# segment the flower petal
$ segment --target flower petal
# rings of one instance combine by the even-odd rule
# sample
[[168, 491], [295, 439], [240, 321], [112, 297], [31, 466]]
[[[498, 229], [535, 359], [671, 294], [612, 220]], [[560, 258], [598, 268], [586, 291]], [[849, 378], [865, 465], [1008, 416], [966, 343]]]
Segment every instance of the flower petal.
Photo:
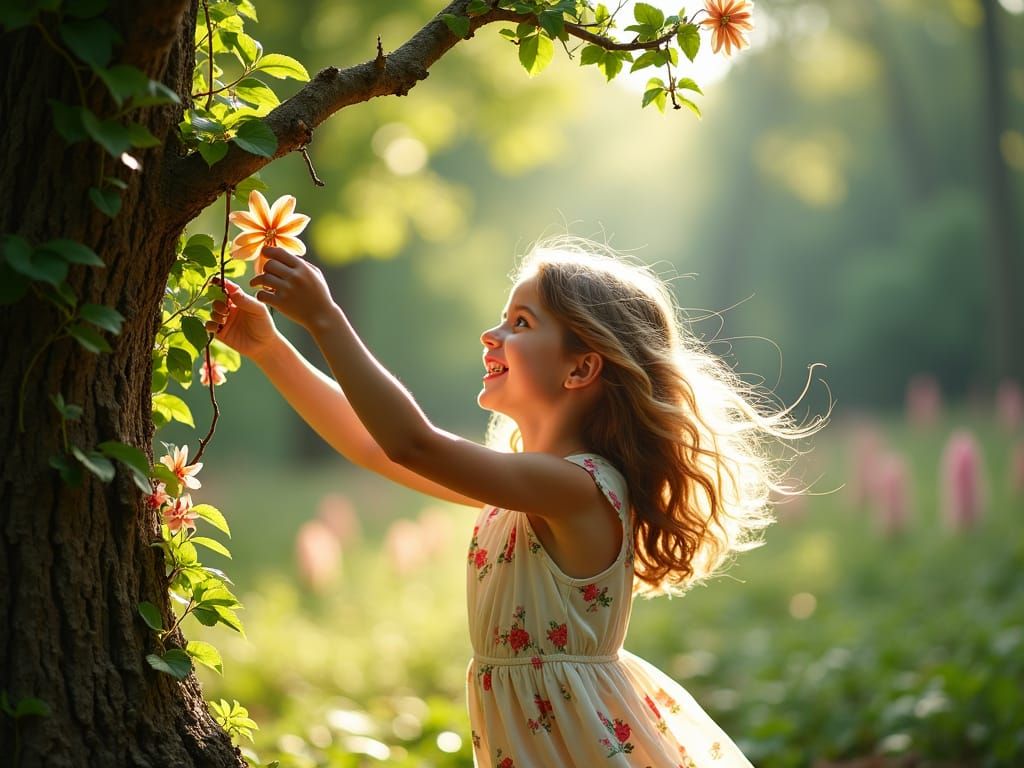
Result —
[[277, 247], [282, 248], [298, 256], [303, 256], [306, 252], [306, 245], [300, 240], [293, 237], [277, 235]]
[[723, 28], [717, 25], [712, 32], [712, 53], [718, 53], [722, 46], [722, 37], [721, 33]]
[[232, 246], [231, 254], [232, 258], [243, 261], [250, 261], [256, 257], [262, 249], [262, 238], [259, 242], [249, 245]]
[[250, 212], [244, 211], [235, 211], [230, 214], [229, 218], [231, 222], [243, 230], [256, 231], [263, 231], [264, 227]]
[[296, 198], [291, 195], [286, 195], [277, 199], [270, 210], [269, 219], [269, 228], [278, 230], [285, 221], [289, 217], [293, 214], [296, 203]]
[[262, 229], [269, 229], [271, 220], [270, 215], [270, 209], [266, 199], [259, 191], [254, 189], [250, 192], [249, 201], [248, 199], [250, 213], [255, 220], [259, 221]]
[[278, 236], [295, 236], [302, 232], [306, 227], [310, 220], [309, 216], [302, 214], [293, 214], [275, 229]]

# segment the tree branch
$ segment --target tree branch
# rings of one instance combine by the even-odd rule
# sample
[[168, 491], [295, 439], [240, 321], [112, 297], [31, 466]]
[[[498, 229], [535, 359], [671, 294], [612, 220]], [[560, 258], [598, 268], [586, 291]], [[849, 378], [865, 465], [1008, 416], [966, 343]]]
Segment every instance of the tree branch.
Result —
[[[464, 17], [469, 0], [454, 0], [397, 50], [384, 57], [378, 41], [377, 56], [367, 62], [344, 69], [329, 67], [322, 70], [301, 90], [267, 115], [263, 121], [277, 137], [278, 144], [274, 159], [256, 156], [231, 143], [224, 158], [209, 169], [198, 153], [166, 162], [163, 170], [162, 195], [172, 220], [183, 226], [216, 199], [225, 186], [233, 186], [272, 161], [310, 143], [313, 131], [334, 113], [346, 107], [385, 95], [406, 95], [420, 81], [427, 77], [429, 67], [461, 40], [450, 30], [442, 18], [446, 13]], [[655, 41], [622, 43], [597, 35], [578, 25], [566, 24], [566, 30], [574, 36], [610, 50], [634, 50], [656, 48], [671, 38], [671, 34]], [[535, 19], [532, 15], [514, 13], [503, 8], [470, 18], [469, 39], [479, 28], [498, 21], [519, 22]]]

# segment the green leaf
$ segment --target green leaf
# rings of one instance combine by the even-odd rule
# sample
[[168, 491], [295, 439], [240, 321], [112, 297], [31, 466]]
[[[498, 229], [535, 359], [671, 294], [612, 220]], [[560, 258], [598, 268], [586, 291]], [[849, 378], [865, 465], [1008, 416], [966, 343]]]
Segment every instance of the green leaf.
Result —
[[196, 661], [209, 667], [222, 674], [223, 674], [223, 664], [221, 656], [217, 649], [212, 645], [206, 642], [193, 640], [188, 642], [186, 648], [187, 653]]
[[159, 610], [154, 604], [144, 601], [138, 605], [138, 612], [148, 626], [152, 629], [158, 631], [163, 631], [163, 623], [161, 614]]
[[566, 35], [565, 30], [564, 18], [562, 12], [557, 10], [545, 10], [537, 15], [538, 22], [541, 28], [545, 30], [550, 38], [555, 39], [562, 38]]
[[[148, 476], [150, 464], [144, 452], [138, 448], [116, 441], [106, 441], [97, 446], [105, 455], [118, 461], [141, 474], [144, 478]], [[151, 490], [147, 482], [147, 493]]]
[[215, 134], [218, 138], [223, 136], [227, 129], [221, 122], [211, 119], [199, 114], [194, 110], [190, 110], [188, 114], [188, 124], [197, 132]]
[[634, 62], [630, 70], [632, 72], [651, 66], [659, 66], [664, 64], [662, 53], [661, 51], [649, 50], [640, 55]]
[[192, 368], [193, 356], [187, 351], [180, 347], [169, 347], [167, 357], [167, 367], [171, 376], [180, 382], [185, 381], [190, 383], [192, 374]]
[[260, 119], [251, 119], [243, 122], [239, 125], [233, 141], [244, 150], [258, 156], [272, 158], [277, 148], [277, 139], [275, 133]]
[[677, 101], [682, 105], [690, 109], [698, 118], [701, 117], [701, 113], [700, 109], [698, 105], [688, 99], [682, 97], [677, 94]]
[[550, 63], [553, 57], [554, 47], [551, 39], [542, 34], [538, 33], [522, 40], [519, 47], [519, 60], [531, 78], [543, 71]]
[[89, 136], [102, 146], [112, 157], [119, 158], [131, 145], [131, 137], [127, 128], [114, 120], [101, 120], [88, 110], [83, 110], [81, 114], [82, 124]]
[[194, 617], [202, 624], [206, 626], [215, 626], [220, 620], [220, 615], [212, 608], [207, 608], [199, 606], [193, 610], [192, 615]]
[[[195, 263], [201, 266], [209, 268], [216, 267], [218, 263], [217, 255], [212, 252], [212, 240], [210, 247], [203, 244], [192, 244], [186, 245], [182, 252], [188, 261]], [[222, 144], [221, 146], [227, 147]]]
[[12, 270], [29, 279], [48, 283], [56, 287], [66, 278], [68, 270], [68, 262], [58, 254], [42, 249], [33, 252], [25, 250], [21, 245], [22, 241], [13, 243], [5, 248], [5, 260]]
[[91, 18], [91, 19], [63, 22], [58, 29], [59, 37], [77, 57], [97, 70], [104, 67], [109, 63], [114, 45], [122, 40], [117, 30], [103, 18]]
[[120, 193], [114, 189], [102, 189], [95, 187], [90, 187], [88, 194], [95, 207], [110, 218], [115, 218], [121, 208], [122, 200]]
[[690, 78], [684, 78], [686, 77], [677, 79], [676, 85], [677, 89], [687, 89], [692, 90], [703, 95], [702, 91], [695, 81]]
[[46, 717], [50, 715], [51, 711], [47, 703], [37, 698], [24, 698], [19, 701], [15, 708], [13, 717], [16, 719], [27, 716], [37, 716]]
[[269, 190], [269, 186], [262, 181], [258, 173], [255, 173], [242, 181], [235, 187], [234, 200], [243, 206], [248, 204], [248, 197], [252, 190], [257, 190], [264, 192]]
[[114, 100], [119, 107], [127, 100], [139, 93], [145, 93], [150, 79], [140, 70], [134, 66], [122, 65], [116, 65], [109, 68], [101, 68], [97, 70], [97, 75], [104, 81]]
[[160, 146], [161, 142], [146, 128], [139, 123], [130, 122], [125, 127], [128, 133], [131, 146], [141, 148]]
[[656, 100], [659, 96], [663, 96], [665, 92], [665, 89], [660, 87], [656, 87], [646, 90], [643, 97], [642, 106], [647, 107], [651, 102]]
[[[154, 408], [166, 409], [169, 418], [184, 424], [190, 427], [195, 427], [191, 412], [188, 406], [181, 398], [169, 393], [160, 393], [152, 398]], [[170, 492], [170, 484], [168, 484], [168, 492]]]
[[66, 403], [61, 393], [56, 393], [50, 398], [55, 407], [61, 415], [64, 421], [76, 421], [81, 417], [83, 410], [81, 405]]
[[203, 519], [207, 521], [216, 528], [229, 536], [231, 535], [228, 524], [222, 513], [216, 508], [208, 504], [197, 504], [192, 507], [191, 511]]
[[69, 145], [73, 144], [86, 139], [88, 135], [82, 123], [82, 114], [84, 110], [80, 107], [68, 105], [54, 99], [48, 99], [54, 116], [54, 125], [57, 131]]
[[16, 303], [27, 293], [30, 281], [26, 276], [17, 272], [5, 261], [0, 261], [0, 306], [10, 305]]
[[245, 78], [238, 83], [234, 90], [236, 97], [242, 101], [255, 106], [274, 107], [280, 105], [280, 100], [272, 89], [257, 78]]
[[83, 477], [80, 466], [69, 461], [67, 457], [61, 454], [57, 454], [50, 457], [48, 462], [51, 467], [58, 470], [62, 480], [65, 484], [71, 487], [77, 487], [81, 485]]
[[72, 326], [68, 329], [69, 334], [78, 341], [83, 348], [95, 354], [112, 352], [112, 348], [109, 344], [93, 327], [79, 323]]
[[109, 482], [114, 479], [116, 472], [114, 465], [105, 457], [96, 451], [84, 452], [76, 446], [71, 446], [71, 452], [84, 467], [104, 483]]
[[303, 65], [296, 60], [283, 54], [271, 53], [260, 57], [253, 68], [254, 71], [261, 71], [273, 77], [281, 79], [291, 78], [304, 82], [309, 81], [309, 75]]
[[195, 536], [190, 539], [193, 544], [203, 546], [210, 550], [230, 559], [232, 558], [229, 550], [224, 545], [212, 538], [200, 536]]
[[680, 48], [691, 62], [693, 62], [699, 50], [701, 42], [698, 25], [690, 23], [683, 26], [679, 31], [677, 35], [677, 41]]
[[171, 675], [179, 680], [184, 680], [192, 670], [192, 662], [190, 657], [185, 651], [178, 649], [172, 649], [161, 655], [151, 654], [146, 656], [147, 661], [154, 669]]
[[[181, 486], [175, 474], [164, 464], [158, 462], [150, 467], [147, 474], [158, 481], [164, 483], [166, 492], [173, 497], [177, 497], [181, 491]], [[167, 397], [175, 397], [172, 395], [167, 395]]]
[[133, 95], [131, 105], [136, 108], [148, 106], [168, 104], [180, 104], [181, 100], [177, 93], [162, 83], [149, 79], [144, 90]]
[[216, 605], [212, 607], [216, 614], [219, 622], [224, 624], [230, 628], [236, 631], [244, 637], [245, 635], [243, 625], [233, 610], [224, 606]]
[[48, 241], [42, 245], [39, 249], [58, 255], [64, 262], [100, 267], [105, 267], [104, 262], [94, 251], [83, 244], [73, 240], [60, 238]]
[[198, 350], [201, 351], [205, 348], [209, 340], [209, 336], [202, 321], [198, 318], [194, 316], [184, 316], [181, 320], [181, 328], [188, 342]]
[[211, 167], [225, 156], [228, 150], [228, 143], [220, 141], [210, 143], [203, 142], [198, 145], [198, 152], [207, 164], [208, 167]]
[[605, 56], [605, 50], [599, 46], [590, 44], [582, 49], [580, 57], [581, 66], [587, 65], [598, 64], [602, 62]]
[[91, 304], [84, 304], [79, 311], [79, 316], [83, 319], [95, 325], [116, 335], [120, 333], [124, 318], [118, 311], [111, 307], [103, 305]]
[[241, 357], [238, 352], [219, 341], [215, 339], [211, 345], [211, 350], [214, 360], [225, 368], [227, 372], [233, 372], [239, 370], [241, 363]]
[[90, 18], [99, 14], [108, 7], [108, 0], [64, 0], [60, 5], [62, 11], [69, 16], [77, 18]]
[[466, 16], [460, 16], [447, 13], [442, 15], [442, 19], [451, 32], [457, 37], [461, 39], [465, 39], [469, 32], [471, 24], [470, 19]]
[[605, 74], [607, 81], [611, 81], [622, 70], [622, 59], [612, 52], [606, 52], [606, 54], [598, 66], [601, 71]]
[[662, 10], [650, 4], [641, 2], [637, 2], [634, 7], [634, 17], [640, 24], [647, 25], [658, 31], [663, 25], [665, 18]]

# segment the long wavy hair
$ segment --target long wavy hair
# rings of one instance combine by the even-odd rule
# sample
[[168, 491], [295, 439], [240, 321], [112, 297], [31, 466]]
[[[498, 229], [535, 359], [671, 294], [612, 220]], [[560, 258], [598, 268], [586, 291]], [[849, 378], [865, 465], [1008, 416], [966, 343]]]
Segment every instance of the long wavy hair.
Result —
[[[770, 393], [745, 382], [688, 329], [668, 287], [652, 270], [588, 240], [564, 237], [535, 244], [513, 277], [516, 281], [535, 275], [542, 304], [562, 324], [569, 351], [595, 351], [602, 356], [604, 394], [582, 436], [589, 448], [620, 469], [629, 487], [635, 546], [635, 592], [649, 596], [681, 592], [710, 575], [737, 552], [760, 546], [762, 530], [773, 521], [770, 505], [771, 494], [792, 495], [800, 491], [786, 484], [787, 458], [775, 448], [790, 445], [789, 457], [799, 452], [794, 443], [824, 427], [828, 413], [800, 426], [792, 417], [793, 407], [778, 407]], [[490, 432], [491, 443], [501, 434], [518, 450], [517, 435], [506, 417], [494, 416]]]

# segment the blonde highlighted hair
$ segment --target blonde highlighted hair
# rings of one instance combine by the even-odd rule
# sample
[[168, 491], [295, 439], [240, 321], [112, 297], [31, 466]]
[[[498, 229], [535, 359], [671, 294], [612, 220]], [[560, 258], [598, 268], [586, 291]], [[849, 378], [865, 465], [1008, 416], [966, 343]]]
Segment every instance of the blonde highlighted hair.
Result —
[[[564, 237], [537, 243], [519, 266], [515, 280], [536, 276], [541, 302], [563, 325], [568, 349], [597, 351], [603, 358], [602, 378], [604, 394], [583, 435], [589, 449], [603, 456], [623, 473], [629, 488], [635, 545], [636, 592], [650, 596], [680, 592], [711, 575], [734, 553], [760, 546], [762, 530], [773, 521], [770, 505], [771, 494], [792, 495], [797, 491], [784, 485], [786, 463], [772, 449], [811, 435], [823, 426], [828, 414], [801, 425], [794, 422], [791, 408], [774, 407], [770, 393], [748, 384], [688, 330], [668, 287], [651, 269], [623, 257], [608, 248], [586, 240]], [[490, 438], [502, 433], [503, 417], [494, 417]]]

